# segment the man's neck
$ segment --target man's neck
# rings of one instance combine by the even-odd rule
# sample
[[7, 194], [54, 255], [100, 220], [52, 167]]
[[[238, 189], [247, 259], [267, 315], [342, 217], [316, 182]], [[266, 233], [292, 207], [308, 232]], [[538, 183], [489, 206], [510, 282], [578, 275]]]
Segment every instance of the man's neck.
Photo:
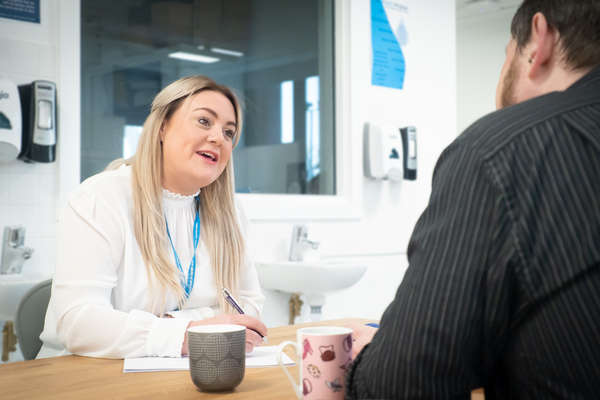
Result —
[[549, 74], [545, 76], [540, 76], [538, 82], [532, 81], [532, 85], [530, 87], [530, 92], [529, 99], [544, 95], [552, 92], [563, 91], [567, 89], [593, 69], [590, 67], [575, 69], [555, 66]]
[[587, 68], [573, 69], [562, 69], [561, 72], [562, 76], [558, 77], [559, 79], [556, 80], [556, 85], [553, 91], [564, 91], [587, 74], [594, 68], [591, 67], [585, 67]]

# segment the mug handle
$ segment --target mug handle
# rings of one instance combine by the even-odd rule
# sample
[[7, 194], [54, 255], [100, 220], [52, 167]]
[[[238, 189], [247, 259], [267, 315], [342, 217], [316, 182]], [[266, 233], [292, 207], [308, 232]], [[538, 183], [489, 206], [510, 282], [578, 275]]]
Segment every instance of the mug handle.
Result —
[[[295, 382], [291, 375], [287, 369], [284, 365], [282, 359], [283, 349], [288, 346], [294, 347], [296, 351], [297, 361], [295, 362], [300, 363], [301, 357], [301, 351], [300, 347], [296, 342], [290, 341], [284, 341], [279, 345], [276, 353], [275, 354], [278, 363], [283, 369], [291, 383], [294, 390], [299, 400], [303, 398], [303, 391], [301, 386]], [[299, 379], [300, 381], [301, 368], [299, 368]]]

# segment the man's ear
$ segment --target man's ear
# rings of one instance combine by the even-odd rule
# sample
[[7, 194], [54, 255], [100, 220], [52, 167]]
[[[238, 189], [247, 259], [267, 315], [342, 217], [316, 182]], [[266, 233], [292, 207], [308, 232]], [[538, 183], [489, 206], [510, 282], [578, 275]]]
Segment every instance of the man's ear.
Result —
[[528, 59], [530, 66], [528, 73], [529, 78], [532, 79], [536, 78], [540, 73], [542, 68], [548, 65], [552, 58], [556, 56], [555, 52], [558, 50], [558, 33], [555, 29], [548, 25], [546, 18], [542, 13], [538, 12], [534, 16], [532, 20], [532, 30], [530, 43], [532, 44]]

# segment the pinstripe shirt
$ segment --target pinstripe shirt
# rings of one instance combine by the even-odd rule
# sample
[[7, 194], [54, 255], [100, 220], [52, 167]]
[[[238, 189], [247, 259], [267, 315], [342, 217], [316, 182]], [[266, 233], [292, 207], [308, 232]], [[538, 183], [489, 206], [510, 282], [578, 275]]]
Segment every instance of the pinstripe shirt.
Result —
[[474, 123], [442, 153], [434, 172], [430, 202], [416, 225], [408, 247], [409, 267], [393, 301], [382, 316], [381, 326], [371, 343], [357, 356], [347, 380], [348, 397], [354, 399], [469, 399], [472, 388], [484, 387], [486, 399], [600, 399], [600, 68], [596, 68], [563, 92], [554, 92], [495, 112]]

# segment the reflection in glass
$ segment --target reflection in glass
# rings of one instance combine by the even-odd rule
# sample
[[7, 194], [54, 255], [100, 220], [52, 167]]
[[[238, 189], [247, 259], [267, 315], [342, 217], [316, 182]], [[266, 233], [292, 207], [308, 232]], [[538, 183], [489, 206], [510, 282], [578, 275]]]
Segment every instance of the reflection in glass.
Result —
[[142, 132], [142, 126], [125, 125], [124, 129], [123, 140], [123, 151], [122, 158], [128, 158], [134, 155]]
[[294, 88], [293, 85], [293, 81], [285, 81], [281, 83], [281, 143], [284, 144], [292, 143], [294, 139], [294, 121], [293, 114], [294, 110], [293, 93]]
[[306, 126], [307, 146], [306, 151], [307, 159], [307, 179], [311, 180], [318, 176], [320, 171], [319, 166], [320, 140], [320, 128], [319, 99], [319, 76], [306, 78], [306, 102], [307, 106], [306, 115]]
[[131, 155], [153, 98], [163, 87], [179, 77], [195, 74], [203, 74], [235, 89], [244, 105], [244, 125], [241, 139], [233, 154], [237, 191], [246, 193], [335, 195], [333, 35], [333, 0], [288, 0], [284, 1], [244, 0], [215, 1], [211, 0], [81, 0], [82, 151], [81, 162], [82, 180], [100, 171], [113, 159]]

